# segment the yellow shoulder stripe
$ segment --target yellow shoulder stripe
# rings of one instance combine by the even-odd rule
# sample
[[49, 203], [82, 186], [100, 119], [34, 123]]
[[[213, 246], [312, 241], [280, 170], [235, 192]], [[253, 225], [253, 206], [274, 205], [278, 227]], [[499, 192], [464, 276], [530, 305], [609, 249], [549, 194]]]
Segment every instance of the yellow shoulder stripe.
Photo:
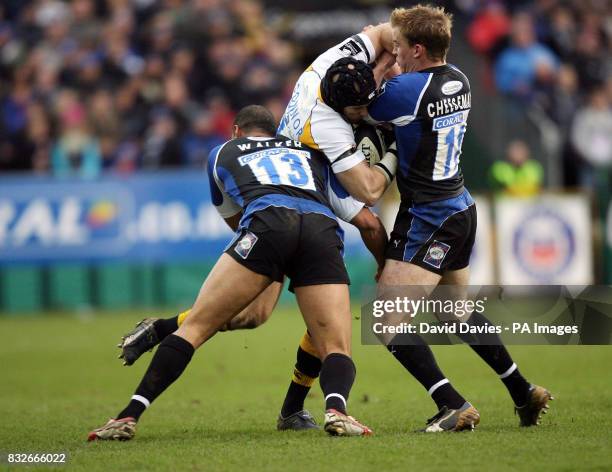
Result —
[[318, 144], [314, 140], [312, 133], [311, 126], [311, 120], [310, 117], [307, 121], [303, 131], [299, 139], [302, 143], [308, 146], [318, 150], [319, 148]]

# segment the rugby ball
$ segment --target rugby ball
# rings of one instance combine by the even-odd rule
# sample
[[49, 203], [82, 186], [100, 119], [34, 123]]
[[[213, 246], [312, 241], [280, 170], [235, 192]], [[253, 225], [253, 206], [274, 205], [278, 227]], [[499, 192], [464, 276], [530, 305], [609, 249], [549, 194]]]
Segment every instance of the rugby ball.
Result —
[[361, 150], [370, 166], [373, 166], [382, 159], [386, 151], [385, 144], [382, 132], [377, 127], [364, 122], [361, 122], [354, 130], [355, 141], [357, 149]]

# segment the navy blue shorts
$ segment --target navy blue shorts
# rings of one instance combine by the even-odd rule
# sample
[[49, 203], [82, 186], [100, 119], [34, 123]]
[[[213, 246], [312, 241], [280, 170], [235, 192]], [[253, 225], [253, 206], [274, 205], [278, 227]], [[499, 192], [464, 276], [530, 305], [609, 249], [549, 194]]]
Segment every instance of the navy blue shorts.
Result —
[[459, 196], [444, 200], [425, 203], [416, 203], [409, 201], [402, 201], [386, 251], [386, 259], [409, 262], [432, 272], [442, 275], [444, 271], [461, 269], [468, 266], [476, 235], [477, 217], [475, 203], [468, 191], [464, 190]]
[[290, 279], [290, 291], [295, 287], [324, 284], [349, 284], [350, 280], [343, 259], [343, 241], [338, 223], [327, 216], [315, 213], [301, 214], [291, 209], [276, 207], [270, 207], [255, 213], [246, 228], [240, 228], [225, 252], [240, 264], [257, 273], [268, 276], [275, 281], [282, 282], [285, 275]]

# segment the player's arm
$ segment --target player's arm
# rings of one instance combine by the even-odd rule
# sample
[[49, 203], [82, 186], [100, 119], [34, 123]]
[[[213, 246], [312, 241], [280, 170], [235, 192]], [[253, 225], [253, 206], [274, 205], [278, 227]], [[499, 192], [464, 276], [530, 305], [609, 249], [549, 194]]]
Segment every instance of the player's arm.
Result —
[[330, 117], [317, 123], [313, 130], [317, 132], [319, 149], [325, 154], [329, 161], [333, 172], [344, 188], [352, 197], [372, 207], [383, 194], [395, 175], [397, 167], [397, 158], [393, 150], [385, 155], [381, 161], [372, 166], [368, 164], [362, 151], [356, 147], [353, 130], [349, 124], [335, 117]]
[[368, 117], [364, 120], [372, 124], [382, 123], [384, 122], [393, 124], [397, 127], [405, 126], [412, 122], [416, 117], [420, 104], [421, 99], [430, 82], [432, 74], [418, 73], [410, 73], [408, 74], [403, 74], [388, 81], [384, 84], [379, 94], [368, 107]]
[[390, 23], [386, 22], [378, 25], [364, 28], [363, 32], [371, 41], [376, 53], [374, 57], [378, 58], [385, 51], [393, 55], [393, 46], [392, 29]]
[[379, 87], [384, 79], [388, 80], [402, 72], [396, 62], [396, 58], [393, 52], [394, 46], [393, 47], [392, 29], [389, 22], [374, 26], [370, 25], [363, 29], [362, 34], [368, 37], [375, 52], [375, 64], [373, 71], [376, 82]]
[[402, 73], [399, 66], [396, 62], [396, 57], [392, 54], [386, 51], [385, 51], [379, 56], [373, 69], [373, 73], [378, 87], [382, 86], [383, 80], [390, 80]]
[[362, 157], [357, 163], [345, 169], [341, 166], [342, 160], [336, 160], [332, 166], [336, 176], [341, 183], [352, 196], [369, 206], [373, 206], [382, 196], [394, 177], [397, 167], [397, 156], [392, 152], [388, 152], [382, 160], [372, 167], [368, 165], [363, 154], [360, 150], [351, 152], [347, 159], [355, 159]]
[[389, 23], [385, 23], [377, 26], [366, 27], [361, 33], [355, 34], [329, 49], [317, 57], [310, 67], [322, 77], [333, 63], [341, 58], [349, 56], [366, 63], [371, 64], [378, 60], [384, 52], [393, 54], [393, 44], [391, 34], [391, 28]]
[[387, 233], [381, 221], [376, 214], [372, 212], [369, 208], [363, 207], [355, 217], [349, 222], [357, 227], [361, 235], [362, 240], [370, 252], [374, 257], [378, 265], [378, 271], [380, 274], [385, 262], [385, 251], [388, 241]]
[[237, 230], [242, 213], [242, 209], [231, 197], [224, 189], [224, 187], [216, 171], [218, 155], [223, 145], [213, 148], [209, 155], [208, 160], [207, 172], [212, 202], [219, 214], [223, 218], [233, 231]]

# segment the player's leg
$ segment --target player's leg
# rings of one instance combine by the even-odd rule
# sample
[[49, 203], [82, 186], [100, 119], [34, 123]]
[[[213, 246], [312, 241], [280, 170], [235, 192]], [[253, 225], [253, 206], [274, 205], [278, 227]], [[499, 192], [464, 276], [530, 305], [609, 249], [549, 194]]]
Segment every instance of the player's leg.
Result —
[[[472, 199], [465, 191], [461, 196], [442, 201], [420, 204], [409, 202], [402, 203], [392, 232], [387, 250], [387, 261], [379, 282], [378, 290], [379, 296], [404, 290], [410, 294], [415, 291], [415, 286], [422, 286], [426, 296], [438, 284], [447, 265], [452, 262], [465, 244], [466, 232], [470, 233]], [[439, 413], [429, 420], [425, 431], [436, 432], [446, 430], [456, 431], [473, 428], [479, 421], [479, 413], [452, 385], [440, 369], [430, 348], [418, 334], [399, 334], [389, 342], [385, 341], [390, 352], [423, 386], [439, 408]]]
[[[164, 319], [146, 318], [138, 323], [135, 328], [124, 336], [118, 346], [121, 350], [120, 358], [124, 360], [124, 365], [131, 365], [145, 352], [151, 350], [165, 338], [177, 330], [189, 314], [190, 309], [173, 317]], [[270, 316], [279, 298], [283, 286], [282, 282], [274, 282], [267, 288], [248, 306], [222, 327], [219, 331], [254, 328], [264, 323]]]
[[229, 331], [245, 329], [253, 329], [265, 323], [270, 317], [280, 297], [283, 286], [283, 282], [274, 282], [267, 288], [248, 306], [224, 325], [219, 331]]
[[313, 343], [310, 333], [306, 331], [301, 340], [296, 353], [296, 361], [291, 381], [286, 394], [277, 423], [277, 429], [282, 430], [304, 430], [317, 428], [316, 423], [308, 411], [304, 409], [304, 402], [313, 384], [320, 373], [322, 364], [317, 351]]
[[371, 434], [371, 430], [346, 414], [346, 402], [355, 377], [355, 367], [350, 356], [352, 322], [348, 287], [349, 279], [342, 255], [343, 243], [337, 222], [329, 217], [317, 214], [304, 214], [301, 221], [299, 244], [289, 261], [287, 274], [291, 280], [290, 290], [294, 290], [298, 303], [314, 345], [312, 351], [317, 353], [322, 361], [319, 382], [325, 396], [326, 412], [324, 429], [330, 434], [351, 436]]
[[[397, 336], [387, 344], [387, 348], [400, 364], [420, 382], [434, 401], [439, 409], [446, 407], [450, 409], [459, 409], [465, 404], [466, 400], [452, 385], [439, 368], [432, 350], [418, 334], [403, 334]], [[436, 286], [440, 280], [442, 276], [410, 263], [393, 260], [387, 260], [379, 282], [379, 290], [389, 287], [403, 287], [415, 285], [423, 285], [430, 289]]]
[[[529, 426], [536, 425], [539, 419], [540, 413], [545, 414], [548, 407], [548, 401], [552, 399], [550, 393], [542, 387], [529, 383], [523, 376], [504, 345], [499, 335], [494, 333], [479, 333], [470, 335], [458, 334], [498, 375], [506, 387], [513, 401], [522, 426]], [[445, 271], [441, 283], [447, 285], [467, 286], [469, 282], [469, 266], [461, 269]], [[490, 325], [490, 321], [481, 313], [473, 312], [467, 322], [475, 326], [483, 326]]]
[[167, 336], [156, 351], [144, 376], [127, 406], [112, 420], [103, 427], [91, 432], [88, 439], [131, 439], [135, 432], [135, 424], [146, 408], [181, 375], [190, 361], [194, 352], [198, 347], [215, 334], [220, 327], [243, 309], [273, 282], [270, 277], [254, 272], [227, 255], [223, 254], [205, 281], [193, 306], [190, 315], [174, 334]]
[[372, 433], [370, 429], [347, 415], [347, 403], [350, 391], [354, 382], [356, 371], [355, 366], [351, 358], [351, 345], [352, 323], [348, 286], [344, 284], [326, 284], [296, 287], [295, 292], [299, 306], [310, 333], [316, 350], [323, 360], [320, 375], [320, 385], [325, 398], [326, 415], [324, 428], [329, 433], [335, 435], [368, 435]]

